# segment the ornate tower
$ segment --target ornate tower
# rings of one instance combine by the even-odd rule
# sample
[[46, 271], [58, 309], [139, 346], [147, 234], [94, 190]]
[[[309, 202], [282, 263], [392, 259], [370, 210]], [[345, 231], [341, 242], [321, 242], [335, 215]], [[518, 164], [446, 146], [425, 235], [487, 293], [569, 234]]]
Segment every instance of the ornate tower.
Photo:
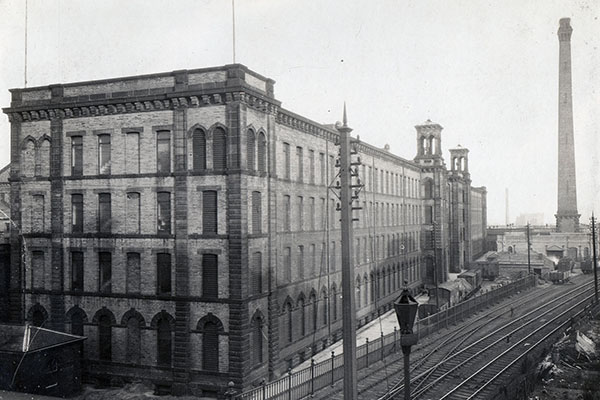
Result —
[[450, 272], [459, 272], [463, 269], [467, 268], [472, 258], [471, 237], [471, 183], [468, 165], [468, 149], [459, 145], [455, 148], [450, 150], [451, 169], [449, 174], [450, 192], [450, 212], [449, 216], [450, 220]]
[[558, 32], [559, 42], [559, 104], [558, 113], [559, 117], [558, 134], [558, 208], [556, 216], [556, 227], [559, 232], [575, 232], [579, 230], [579, 215], [577, 211], [576, 178], [573, 124], [572, 90], [571, 73], [571, 47], [570, 42], [572, 31], [569, 18], [561, 18]]

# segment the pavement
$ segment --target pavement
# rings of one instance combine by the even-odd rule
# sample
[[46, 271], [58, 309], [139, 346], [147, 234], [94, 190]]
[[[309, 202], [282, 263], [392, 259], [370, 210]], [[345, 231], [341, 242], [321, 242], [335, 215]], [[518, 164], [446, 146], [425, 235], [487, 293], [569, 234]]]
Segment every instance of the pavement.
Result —
[[[357, 346], [363, 345], [368, 337], [370, 342], [380, 339], [381, 335], [386, 335], [393, 332], [395, 327], [399, 330], [399, 325], [394, 310], [392, 309], [364, 326], [358, 330], [356, 335], [357, 339]], [[331, 358], [331, 352], [334, 351], [336, 356], [343, 353], [343, 340], [339, 340], [312, 357], [317, 363]], [[477, 295], [501, 287], [496, 282], [483, 280], [481, 289]], [[297, 372], [306, 368], [310, 367], [311, 360], [309, 359], [292, 369], [292, 372]], [[416, 296], [416, 300], [421, 304], [428, 303], [429, 297], [423, 294]], [[449, 280], [454, 280], [458, 278], [459, 273], [449, 273]]]
[[[380, 338], [382, 334], [386, 335], [394, 332], [394, 327], [399, 330], [399, 325], [394, 311], [393, 309], [381, 315], [380, 318], [373, 320], [359, 329], [356, 334], [357, 340], [357, 347], [365, 343], [367, 338], [371, 342]], [[336, 356], [343, 353], [343, 340], [340, 340], [320, 352], [313, 357], [316, 363], [331, 358], [331, 352], [334, 351]], [[310, 359], [292, 369], [292, 372], [296, 372], [306, 368], [310, 367], [311, 361]], [[415, 298], [419, 303], [425, 303], [429, 300], [427, 295], [420, 295]]]

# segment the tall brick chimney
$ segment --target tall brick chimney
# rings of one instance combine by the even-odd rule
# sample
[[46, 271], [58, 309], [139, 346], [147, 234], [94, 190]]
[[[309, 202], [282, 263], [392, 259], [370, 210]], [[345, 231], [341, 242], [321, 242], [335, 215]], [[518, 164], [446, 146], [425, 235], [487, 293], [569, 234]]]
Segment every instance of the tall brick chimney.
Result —
[[556, 226], [558, 232], [577, 232], [579, 228], [579, 216], [577, 209], [576, 178], [574, 142], [571, 70], [571, 46], [570, 42], [572, 31], [569, 18], [561, 18], [558, 32], [559, 42], [559, 101], [558, 114], [559, 118], [558, 129], [558, 208], [556, 216]]

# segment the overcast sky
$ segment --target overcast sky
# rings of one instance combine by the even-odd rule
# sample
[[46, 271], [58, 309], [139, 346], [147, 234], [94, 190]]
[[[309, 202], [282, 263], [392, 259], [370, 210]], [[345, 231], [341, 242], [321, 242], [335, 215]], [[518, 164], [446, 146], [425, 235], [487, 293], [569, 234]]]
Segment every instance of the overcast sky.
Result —
[[[488, 223], [504, 224], [504, 188], [509, 188], [511, 222], [521, 213], [543, 212], [547, 223], [555, 224], [557, 176], [558, 19], [571, 17], [575, 141], [577, 165], [578, 208], [586, 224], [593, 208], [600, 215], [599, 131], [600, 115], [600, 2], [596, 0], [508, 0], [500, 1], [456, 0], [440, 1], [412, 0], [236, 0], [236, 61], [276, 81], [275, 94], [285, 108], [321, 123], [332, 123], [341, 118], [343, 101], [347, 102], [349, 124], [362, 139], [379, 147], [389, 144], [393, 153], [412, 160], [416, 153], [416, 134], [414, 126], [428, 119], [443, 125], [442, 142], [446, 163], [449, 158], [448, 149], [459, 144], [470, 149], [470, 171], [474, 185], [488, 188]], [[28, 0], [28, 87], [222, 65], [232, 63], [232, 17], [230, 0], [102, 0]], [[8, 89], [24, 86], [24, 0], [0, 0], [0, 107], [11, 104]], [[5, 115], [0, 116], [0, 167], [9, 162], [9, 121]]]

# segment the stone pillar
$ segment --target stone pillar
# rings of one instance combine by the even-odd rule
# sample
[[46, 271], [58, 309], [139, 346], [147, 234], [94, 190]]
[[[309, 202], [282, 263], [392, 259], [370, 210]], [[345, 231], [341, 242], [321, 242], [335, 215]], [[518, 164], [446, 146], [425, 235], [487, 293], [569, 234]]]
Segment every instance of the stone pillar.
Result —
[[557, 231], [562, 232], [577, 232], [579, 228], [579, 215], [577, 209], [576, 178], [574, 143], [572, 97], [571, 68], [571, 46], [570, 42], [572, 31], [569, 18], [561, 18], [558, 32], [559, 42], [559, 102], [558, 113], [559, 117], [558, 132], [558, 208], [556, 216]]

